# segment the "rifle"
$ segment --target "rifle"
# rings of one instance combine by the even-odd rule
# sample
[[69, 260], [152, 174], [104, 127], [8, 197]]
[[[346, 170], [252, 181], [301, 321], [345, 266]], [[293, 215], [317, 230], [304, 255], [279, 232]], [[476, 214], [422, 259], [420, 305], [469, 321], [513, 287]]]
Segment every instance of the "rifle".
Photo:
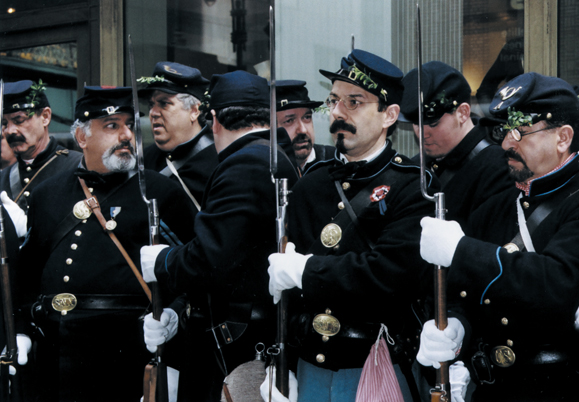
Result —
[[[421, 82], [422, 60], [421, 28], [420, 17], [420, 8], [417, 3], [417, 39], [418, 49], [417, 53], [418, 65], [417, 71], [418, 75], [418, 93], [419, 143], [420, 165], [420, 184], [422, 196], [427, 200], [435, 203], [435, 215], [437, 219], [445, 220], [445, 196], [443, 192], [439, 192], [431, 196], [428, 194], [425, 176], [425, 168], [423, 144], [424, 139], [423, 124], [423, 111]], [[434, 279], [435, 317], [435, 324], [439, 330], [444, 330], [447, 326], [446, 282], [447, 268], [438, 265], [435, 266]], [[450, 400], [450, 392], [449, 369], [448, 362], [440, 362], [441, 367], [436, 370], [436, 382], [435, 387], [431, 392], [431, 402], [446, 402]]]
[[[275, 23], [274, 0], [272, 0], [270, 5], [269, 14], [270, 22], [269, 26], [270, 40], [270, 170], [272, 182], [275, 183], [276, 197], [276, 234], [278, 253], [284, 253], [287, 242], [287, 236], [285, 232], [286, 212], [288, 201], [288, 182], [286, 178], [274, 178], [277, 171], [277, 134], [276, 101], [275, 58]], [[278, 305], [277, 318], [277, 335], [276, 346], [279, 352], [276, 358], [276, 386], [281, 393], [288, 398], [289, 394], [289, 374], [286, 345], [287, 339], [287, 330], [288, 296], [286, 291], [283, 291]]]
[[[16, 368], [18, 351], [17, 346], [14, 318], [9, 266], [5, 233], [4, 224], [3, 206], [0, 207], [0, 265], [1, 275], [2, 305], [7, 343], [6, 348], [6, 352], [0, 356], [1, 372], [1, 392], [2, 400], [21, 401], [20, 385], [19, 378], [14, 377], [11, 381], [9, 378], [9, 370], [10, 366]], [[3, 105], [4, 83], [0, 78], [0, 122], [3, 118]], [[4, 135], [0, 127], [0, 138]]]
[[[139, 184], [142, 197], [147, 206], [148, 211], [149, 231], [149, 244], [154, 245], [159, 244], [159, 216], [157, 203], [156, 199], [147, 199], [145, 174], [139, 107], [134, 57], [131, 37], [129, 34], [128, 39], [131, 82], [134, 114], [134, 130], [136, 142], [137, 164]], [[163, 345], [159, 345], [155, 356], [145, 369], [144, 382], [144, 402], [168, 402], [167, 365], [161, 360], [163, 349]], [[151, 284], [153, 318], [159, 321], [163, 310], [159, 286], [156, 281]]]

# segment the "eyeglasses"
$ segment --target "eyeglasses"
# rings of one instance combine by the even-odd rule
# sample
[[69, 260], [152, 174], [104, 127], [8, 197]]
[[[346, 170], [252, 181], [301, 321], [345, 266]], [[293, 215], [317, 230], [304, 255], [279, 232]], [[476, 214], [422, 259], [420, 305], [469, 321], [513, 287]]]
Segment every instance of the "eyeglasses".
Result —
[[364, 102], [360, 101], [353, 97], [349, 97], [345, 99], [340, 98], [335, 96], [329, 96], [325, 101], [325, 103], [330, 110], [332, 110], [337, 107], [338, 103], [341, 101], [348, 110], [354, 110], [358, 108], [358, 106], [368, 103], [380, 103], [378, 102]]
[[547, 127], [537, 130], [530, 132], [526, 132], [522, 133], [517, 129], [513, 129], [509, 130], [504, 128], [500, 126], [498, 126], [493, 129], [492, 137], [499, 142], [502, 142], [506, 136], [510, 133], [513, 139], [518, 142], [522, 141], [522, 137], [542, 131], [549, 130], [555, 127]]

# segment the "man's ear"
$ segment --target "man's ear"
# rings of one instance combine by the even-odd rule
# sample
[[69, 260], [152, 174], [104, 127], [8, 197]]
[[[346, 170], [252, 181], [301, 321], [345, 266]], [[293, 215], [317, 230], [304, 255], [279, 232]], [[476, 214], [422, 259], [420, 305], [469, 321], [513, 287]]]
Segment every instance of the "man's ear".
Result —
[[51, 121], [52, 112], [50, 107], [46, 107], [41, 111], [40, 116], [41, 120], [42, 118], [42, 125], [47, 128]]
[[469, 104], [465, 102], [463, 102], [457, 107], [456, 111], [460, 124], [464, 124], [470, 117], [470, 115], [471, 109]]
[[558, 152], [563, 153], [567, 152], [572, 153], [569, 151], [574, 135], [573, 128], [569, 125], [565, 125], [560, 127], [558, 133], [557, 148]]
[[395, 124], [398, 119], [398, 118], [400, 111], [400, 106], [396, 104], [393, 104], [388, 106], [384, 114], [383, 124], [383, 128], [387, 128]]
[[211, 112], [212, 118], [213, 116], [212, 130], [214, 134], [218, 134], [221, 131], [222, 127], [222, 126], [217, 119], [215, 110], [212, 109]]
[[191, 123], [193, 123], [198, 120], [198, 118], [201, 113], [201, 112], [199, 109], [200, 104], [199, 104], [192, 106], [190, 112], [190, 119]]
[[86, 134], [84, 130], [79, 127], [77, 127], [75, 131], [75, 138], [78, 144], [81, 149], [85, 149], [86, 147]]

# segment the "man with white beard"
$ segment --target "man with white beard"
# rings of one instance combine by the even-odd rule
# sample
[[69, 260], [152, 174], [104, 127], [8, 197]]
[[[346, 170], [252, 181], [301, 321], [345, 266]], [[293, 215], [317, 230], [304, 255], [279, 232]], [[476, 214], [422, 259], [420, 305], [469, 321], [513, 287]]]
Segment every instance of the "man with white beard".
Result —
[[[26, 389], [42, 390], [41, 401], [119, 401], [138, 400], [143, 392], [143, 371], [150, 357], [142, 340], [140, 319], [149, 304], [140, 274], [140, 247], [150, 242], [147, 207], [141, 196], [138, 176], [134, 170], [136, 164], [133, 108], [130, 88], [85, 87], [85, 95], [76, 102], [75, 120], [71, 130], [84, 155], [79, 167], [47, 179], [31, 196], [28, 220], [29, 233], [22, 248], [20, 268], [17, 277], [20, 313], [17, 318], [19, 345], [25, 345], [28, 336], [36, 346], [28, 364], [32, 366], [34, 386]], [[147, 199], [157, 199], [162, 227], [172, 234], [172, 243], [162, 236], [161, 242], [172, 244], [179, 240], [187, 242], [194, 213], [192, 205], [178, 184], [153, 171], [146, 171]], [[26, 354], [31, 348], [19, 347], [19, 355]], [[175, 295], [167, 295], [166, 301], [175, 299]], [[114, 244], [113, 236], [122, 245]]]

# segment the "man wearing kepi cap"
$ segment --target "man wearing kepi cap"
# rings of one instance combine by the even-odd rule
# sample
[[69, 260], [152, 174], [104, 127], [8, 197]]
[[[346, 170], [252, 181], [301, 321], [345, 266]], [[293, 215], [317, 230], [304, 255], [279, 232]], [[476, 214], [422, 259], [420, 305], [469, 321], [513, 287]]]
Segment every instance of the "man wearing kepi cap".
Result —
[[26, 213], [28, 205], [28, 199], [36, 187], [45, 180], [64, 170], [74, 169], [80, 161], [82, 154], [76, 151], [69, 150], [58, 144], [55, 138], [50, 137], [48, 128], [52, 115], [52, 111], [45, 93], [46, 85], [40, 81], [36, 83], [29, 80], [5, 83], [4, 89], [3, 118], [2, 122], [3, 133], [9, 145], [17, 156], [17, 162], [8, 169], [3, 169], [1, 177], [1, 191], [6, 191], [9, 198], [15, 201]]
[[[512, 187], [514, 181], [509, 177], [503, 151], [500, 146], [492, 142], [489, 135], [490, 128], [481, 126], [477, 118], [472, 118], [470, 104], [471, 89], [463, 75], [456, 69], [439, 61], [431, 61], [422, 66], [421, 88], [423, 93], [424, 149], [427, 167], [439, 178], [446, 199], [447, 218], [465, 224], [470, 214], [491, 196]], [[418, 75], [417, 69], [413, 69], [403, 78], [404, 90], [400, 121], [412, 122], [415, 134], [419, 136], [418, 108], [419, 102], [417, 97]], [[419, 162], [419, 155], [414, 159]]]
[[149, 105], [149, 115], [155, 143], [145, 149], [145, 166], [173, 179], [180, 182], [197, 208], [201, 202], [206, 183], [218, 162], [211, 129], [207, 124], [204, 113], [199, 109], [204, 98], [210, 81], [203, 77], [198, 69], [177, 63], [164, 61], [156, 64], [151, 77], [141, 77], [138, 81], [147, 85], [139, 91], [139, 97], [147, 97]]
[[[413, 381], [410, 366], [414, 359], [411, 340], [416, 340], [418, 323], [412, 315], [411, 303], [422, 297], [430, 287], [432, 277], [426, 263], [419, 258], [419, 222], [422, 217], [433, 213], [432, 205], [421, 196], [419, 167], [406, 157], [396, 153], [388, 137], [397, 121], [402, 93], [402, 73], [396, 66], [376, 55], [356, 48], [342, 62], [338, 72], [319, 71], [332, 81], [332, 89], [326, 101], [330, 114], [330, 130], [337, 149], [336, 158], [316, 164], [295, 186], [290, 197], [288, 211], [288, 244], [285, 254], [270, 255], [270, 290], [276, 304], [283, 289], [299, 288], [293, 291], [299, 296], [290, 300], [290, 308], [298, 312], [291, 329], [297, 336], [291, 343], [299, 345], [299, 360], [297, 369], [299, 401], [354, 401], [365, 362], [370, 353], [373, 366], [375, 352], [369, 350], [382, 336], [389, 341], [379, 343], [379, 353], [389, 354], [393, 364], [389, 364], [389, 376], [376, 381], [384, 387], [374, 388], [364, 380], [360, 381], [359, 393], [377, 395], [376, 399], [385, 400], [387, 394], [412, 401]], [[427, 173], [428, 184], [432, 177]]]
[[[267, 256], [277, 249], [275, 224], [276, 212], [276, 192], [270, 171], [270, 130], [269, 85], [265, 79], [243, 71], [212, 76], [210, 86], [210, 110], [213, 117], [213, 130], [219, 163], [208, 182], [201, 210], [197, 215], [193, 229], [195, 238], [186, 245], [167, 248], [160, 246], [146, 246], [141, 250], [143, 274], [147, 281], [158, 281], [160, 285], [179, 293], [184, 292], [204, 303], [202, 313], [207, 320], [197, 323], [197, 332], [191, 331], [191, 342], [197, 345], [199, 373], [193, 380], [195, 394], [190, 396], [194, 401], [219, 400], [224, 376], [240, 364], [254, 359], [256, 343], [262, 342], [266, 345], [273, 345], [275, 316], [271, 298], [267, 291]], [[287, 178], [290, 188], [297, 180], [297, 173], [287, 154], [278, 149], [278, 169], [276, 177]], [[278, 143], [291, 151], [291, 143], [285, 130], [278, 129]]]
[[308, 91], [305, 86], [307, 82], [298, 80], [280, 80], [276, 81], [277, 121], [277, 125], [286, 129], [292, 141], [296, 161], [302, 173], [304, 173], [314, 164], [319, 161], [334, 158], [335, 147], [327, 145], [315, 144], [315, 135], [313, 121], [312, 117], [314, 108], [321, 106], [324, 102], [312, 101], [308, 95]]
[[[544, 401], [573, 399], [579, 375], [576, 369], [578, 345], [574, 319], [578, 304], [579, 273], [577, 239], [579, 235], [579, 163], [577, 157], [579, 146], [579, 102], [573, 88], [563, 80], [534, 73], [525, 73], [508, 82], [493, 98], [490, 108], [492, 116], [503, 121], [496, 135], [506, 153], [510, 174], [517, 183], [511, 190], [494, 196], [473, 213], [464, 234], [456, 222], [425, 218], [422, 222], [421, 254], [428, 262], [450, 267], [448, 275], [448, 296], [464, 313], [472, 329], [472, 342], [462, 345], [463, 360], [471, 365], [471, 376], [479, 384], [473, 397], [478, 401]], [[461, 337], [438, 331], [430, 321], [425, 325], [418, 361], [426, 366], [452, 359], [460, 349]]]
[[[138, 176], [135, 171], [135, 139], [132, 131], [134, 120], [131, 88], [85, 87], [83, 96], [76, 101], [75, 120], [71, 130], [84, 155], [78, 168], [61, 173], [46, 180], [31, 194], [28, 224], [30, 230], [22, 249], [18, 281], [21, 299], [18, 325], [20, 338], [30, 337], [36, 343], [30, 364], [34, 373], [34, 384], [29, 385], [30, 390], [37, 390], [42, 401], [119, 401], [138, 400], [142, 394], [144, 368], [150, 358], [141, 339], [141, 318], [149, 304], [139, 269], [139, 248], [150, 241], [147, 207], [141, 196]], [[157, 200], [161, 219], [181, 241], [187, 241], [194, 214], [193, 207], [178, 184], [153, 171], [145, 171], [147, 198]], [[18, 354], [26, 356], [27, 350], [21, 348]]]

